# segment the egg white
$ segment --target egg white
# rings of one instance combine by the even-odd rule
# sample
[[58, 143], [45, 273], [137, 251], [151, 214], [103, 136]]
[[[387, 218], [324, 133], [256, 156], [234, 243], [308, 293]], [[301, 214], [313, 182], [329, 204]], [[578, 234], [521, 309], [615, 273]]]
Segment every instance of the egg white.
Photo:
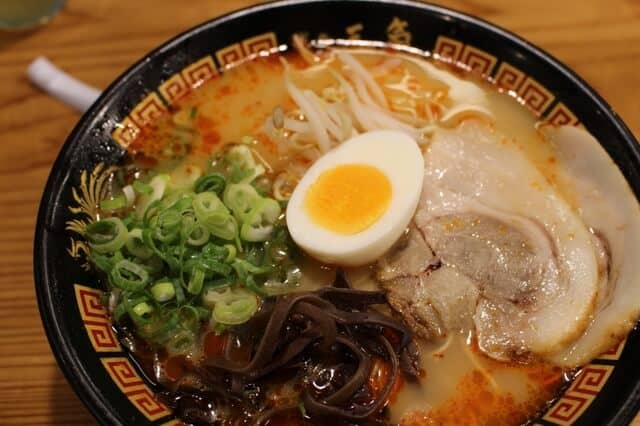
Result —
[[[357, 266], [370, 263], [386, 252], [402, 234], [413, 217], [421, 193], [424, 166], [422, 154], [416, 142], [409, 136], [402, 132], [391, 130], [379, 130], [361, 134], [345, 142], [319, 159], [310, 167], [294, 190], [288, 204], [286, 213], [288, 229], [293, 239], [301, 248], [314, 257], [326, 263], [347, 266]], [[315, 223], [309, 216], [304, 205], [309, 188], [323, 172], [345, 164], [361, 164], [373, 166], [382, 172], [390, 182], [392, 195], [387, 209], [371, 226], [358, 233], [347, 235], [334, 232]]]

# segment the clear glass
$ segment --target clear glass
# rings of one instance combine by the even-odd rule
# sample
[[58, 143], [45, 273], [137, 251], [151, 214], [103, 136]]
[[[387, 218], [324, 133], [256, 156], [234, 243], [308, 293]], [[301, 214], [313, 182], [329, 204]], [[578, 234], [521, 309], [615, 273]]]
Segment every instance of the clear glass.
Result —
[[0, 29], [9, 30], [18, 30], [31, 28], [45, 23], [52, 17], [60, 11], [66, 0], [0, 0]]

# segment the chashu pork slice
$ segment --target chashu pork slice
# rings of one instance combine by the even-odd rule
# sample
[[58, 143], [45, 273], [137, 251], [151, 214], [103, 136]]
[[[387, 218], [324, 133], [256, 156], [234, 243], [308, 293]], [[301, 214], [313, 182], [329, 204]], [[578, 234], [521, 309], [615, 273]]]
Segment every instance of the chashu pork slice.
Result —
[[583, 365], [621, 341], [633, 327], [640, 315], [640, 263], [637, 259], [640, 249], [640, 205], [619, 169], [594, 137], [583, 129], [570, 126], [544, 128], [543, 132], [555, 149], [558, 160], [558, 178], [563, 180], [564, 186], [571, 188], [573, 203], [586, 225], [593, 229], [594, 241], [599, 250], [600, 282], [595, 312], [587, 329], [582, 335], [564, 350], [553, 355], [552, 360], [561, 365]]
[[426, 339], [442, 337], [453, 331], [471, 331], [473, 324], [473, 317], [479, 294], [477, 287], [472, 281], [452, 268], [443, 266], [428, 246], [422, 234], [415, 226], [411, 226], [405, 236], [378, 262], [377, 278], [386, 292], [388, 301], [393, 308], [402, 315], [405, 321], [415, 333]]
[[[448, 285], [429, 285], [430, 281], [441, 283], [438, 271], [433, 269], [394, 278], [383, 281], [391, 302], [397, 310], [409, 309], [413, 317], [420, 317], [418, 306], [426, 304], [425, 322], [435, 323], [432, 318], [439, 318], [441, 329], [446, 328], [445, 319], [452, 305], [438, 303], [438, 296], [451, 289], [474, 287], [477, 291], [475, 299], [467, 290], [456, 308], [469, 309], [480, 348], [490, 356], [500, 359], [510, 359], [522, 354], [535, 354], [546, 357], [563, 349], [582, 334], [590, 323], [598, 292], [598, 257], [592, 234], [578, 215], [516, 146], [495, 136], [490, 128], [480, 122], [465, 122], [456, 130], [437, 130], [425, 155], [425, 178], [422, 197], [415, 218], [415, 223], [429, 250], [441, 263]], [[392, 290], [393, 286], [409, 286], [412, 290]], [[398, 299], [405, 299], [404, 307]]]

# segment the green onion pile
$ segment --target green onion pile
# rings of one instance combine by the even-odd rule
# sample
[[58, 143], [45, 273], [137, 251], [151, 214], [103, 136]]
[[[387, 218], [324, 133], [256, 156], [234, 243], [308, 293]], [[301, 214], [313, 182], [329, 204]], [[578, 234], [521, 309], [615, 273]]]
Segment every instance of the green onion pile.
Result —
[[210, 170], [196, 180], [176, 188], [169, 175], [161, 174], [145, 179], [138, 179], [114, 192], [120, 194], [100, 203], [103, 218], [87, 226], [86, 236], [91, 248], [90, 258], [95, 266], [106, 274], [110, 293], [110, 307], [115, 323], [131, 320], [139, 337], [157, 347], [164, 347], [171, 353], [184, 353], [191, 349], [203, 329], [211, 328], [216, 331], [248, 321], [258, 309], [262, 296], [286, 291], [296, 285], [300, 273], [292, 259], [294, 248], [284, 224], [281, 204], [272, 198], [256, 183], [265, 170], [256, 162], [249, 147], [237, 144], [213, 162]]

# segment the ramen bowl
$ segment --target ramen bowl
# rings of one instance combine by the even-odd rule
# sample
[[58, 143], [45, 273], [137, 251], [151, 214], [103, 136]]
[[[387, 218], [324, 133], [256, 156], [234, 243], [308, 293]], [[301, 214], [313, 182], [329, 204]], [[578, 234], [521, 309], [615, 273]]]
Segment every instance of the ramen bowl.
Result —
[[[426, 52], [491, 79], [498, 87], [519, 97], [539, 120], [556, 125], [582, 126], [597, 138], [625, 176], [636, 197], [640, 192], [640, 153], [633, 135], [606, 102], [575, 73], [541, 50], [513, 34], [477, 18], [437, 6], [405, 1], [317, 1], [283, 1], [249, 8], [208, 21], [172, 39], [144, 57], [112, 83], [73, 129], [53, 166], [41, 201], [35, 237], [34, 263], [36, 288], [41, 315], [51, 346], [64, 374], [82, 401], [102, 424], [173, 425], [181, 424], [172, 411], [153, 397], [156, 390], [116, 337], [103, 302], [103, 286], [88, 264], [88, 245], [77, 231], [83, 222], [95, 217], [97, 204], [103, 194], [108, 169], [124, 160], [126, 149], [154, 120], [171, 110], [173, 104], [207, 80], [252, 57], [285, 49], [294, 34], [303, 33], [310, 39], [363, 40], [391, 43], [411, 52]], [[625, 340], [587, 364], [565, 390], [540, 413], [534, 424], [621, 425], [629, 423], [640, 405], [640, 373], [634, 361], [640, 356], [640, 337], [634, 329]]]

